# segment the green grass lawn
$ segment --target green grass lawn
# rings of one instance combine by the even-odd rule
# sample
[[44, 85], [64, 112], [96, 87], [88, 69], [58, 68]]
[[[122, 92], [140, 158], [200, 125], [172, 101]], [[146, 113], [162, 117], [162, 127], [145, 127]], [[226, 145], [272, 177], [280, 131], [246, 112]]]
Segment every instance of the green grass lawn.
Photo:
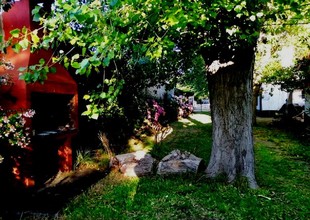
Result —
[[[70, 202], [61, 215], [61, 219], [111, 219], [115, 220], [128, 219], [162, 219], [167, 220], [178, 219], [247, 219], [288, 219], [304, 220], [310, 218], [310, 197], [309, 144], [302, 144], [292, 136], [280, 130], [269, 127], [264, 124], [259, 124], [254, 129], [256, 161], [256, 173], [258, 182], [261, 187], [257, 190], [252, 190], [248, 188], [245, 180], [241, 179], [230, 186], [220, 179], [214, 180], [206, 179], [203, 174], [164, 177], [154, 176], [140, 178], [132, 177], [123, 177], [119, 172], [113, 172]], [[197, 115], [192, 118], [182, 120], [172, 124], [173, 132], [162, 142], [154, 145], [148, 141], [149, 145], [144, 147], [156, 158], [160, 159], [174, 149], [186, 150], [208, 162], [211, 145], [211, 127], [209, 115]]]

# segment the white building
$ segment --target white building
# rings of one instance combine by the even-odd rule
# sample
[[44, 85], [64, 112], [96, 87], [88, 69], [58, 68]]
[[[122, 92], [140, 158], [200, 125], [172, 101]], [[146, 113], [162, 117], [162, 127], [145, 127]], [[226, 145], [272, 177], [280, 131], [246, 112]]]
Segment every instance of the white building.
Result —
[[258, 115], [273, 115], [273, 113], [277, 111], [286, 103], [291, 103], [295, 105], [304, 106], [305, 106], [305, 98], [302, 93], [302, 90], [294, 90], [291, 94], [280, 89], [280, 86], [276, 85], [264, 84], [262, 86], [262, 93], [258, 98], [258, 100], [256, 108], [258, 112]]
[[159, 99], [163, 99], [165, 94], [169, 95], [168, 96], [168, 98], [170, 98], [174, 96], [174, 89], [170, 90], [167, 90], [166, 86], [164, 85], [160, 85], [152, 87], [151, 87], [147, 89], [147, 94], [155, 98]]

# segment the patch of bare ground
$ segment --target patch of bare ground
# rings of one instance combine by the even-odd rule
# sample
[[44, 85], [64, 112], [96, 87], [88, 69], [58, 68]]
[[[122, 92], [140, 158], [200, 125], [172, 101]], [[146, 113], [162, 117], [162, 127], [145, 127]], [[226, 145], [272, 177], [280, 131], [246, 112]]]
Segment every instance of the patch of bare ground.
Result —
[[43, 186], [38, 189], [19, 191], [15, 191], [13, 190], [5, 195], [2, 199], [6, 203], [1, 206], [0, 219], [31, 219], [35, 220], [50, 219], [56, 219], [63, 208], [71, 199], [87, 190], [91, 186], [107, 175], [109, 171], [108, 170], [88, 169], [83, 169], [70, 172], [60, 172], [46, 182]]
[[257, 117], [256, 120], [257, 124], [267, 125], [271, 125], [273, 123], [274, 119], [275, 118], [269, 117]]

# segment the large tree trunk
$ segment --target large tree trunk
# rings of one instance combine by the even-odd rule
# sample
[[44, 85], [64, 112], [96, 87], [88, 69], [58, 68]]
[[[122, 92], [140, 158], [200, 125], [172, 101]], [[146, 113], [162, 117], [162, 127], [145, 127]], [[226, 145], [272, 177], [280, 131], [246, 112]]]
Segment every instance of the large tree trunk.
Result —
[[254, 166], [253, 136], [252, 131], [252, 116], [253, 112], [252, 103], [252, 96], [253, 92], [252, 87], [254, 52], [252, 50], [245, 52], [243, 51], [241, 59], [242, 63], [227, 64], [229, 65], [221, 64], [217, 72], [208, 73], [208, 78], [213, 128], [212, 136], [213, 140], [211, 156], [206, 172], [209, 177], [215, 177], [222, 173], [226, 174], [229, 182], [233, 182], [238, 176], [245, 176], [249, 183], [249, 187], [254, 188], [258, 187], [255, 179]]

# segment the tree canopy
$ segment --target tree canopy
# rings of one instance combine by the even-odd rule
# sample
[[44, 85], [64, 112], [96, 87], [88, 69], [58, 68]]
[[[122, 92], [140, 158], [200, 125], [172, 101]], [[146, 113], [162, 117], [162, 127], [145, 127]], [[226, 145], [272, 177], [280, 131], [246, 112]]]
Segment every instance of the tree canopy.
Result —
[[310, 42], [309, 38], [310, 32], [310, 24], [303, 23], [298, 25], [288, 25], [283, 27], [279, 30], [270, 30], [266, 33], [263, 33], [259, 42], [257, 52], [257, 58], [255, 71], [258, 81], [268, 83], [281, 85], [282, 90], [291, 91], [295, 89], [305, 89], [305, 81], [309, 80], [309, 70], [307, 70], [307, 60], [309, 60], [310, 48]]
[[[32, 11], [33, 20], [40, 23], [41, 28], [32, 31], [26, 30], [11, 30], [12, 37], [17, 39], [13, 47], [17, 52], [28, 47], [32, 50], [52, 48], [55, 52], [52, 61], [61, 62], [67, 67], [71, 67], [76, 70], [76, 74], [88, 76], [92, 73], [103, 74], [108, 67], [114, 72], [109, 78], [116, 78], [117, 80], [103, 80], [109, 92], [98, 94], [94, 100], [88, 96], [84, 97], [90, 101], [101, 99], [113, 105], [115, 98], [119, 93], [123, 84], [121, 79], [127, 74], [133, 74], [128, 69], [133, 69], [147, 63], [157, 64], [151, 68], [156, 70], [159, 75], [158, 79], [165, 79], [164, 75], [174, 75], [162, 67], [166, 62], [177, 63], [175, 56], [182, 57], [196, 53], [203, 54], [206, 65], [210, 65], [218, 59], [222, 64], [230, 61], [243, 63], [237, 59], [236, 53], [249, 45], [255, 45], [263, 22], [270, 19], [277, 22], [280, 18], [284, 22], [296, 23], [300, 17], [309, 15], [309, 4], [297, 0], [293, 1], [248, 1], [234, 0], [225, 2], [218, 0], [204, 2], [195, 0], [189, 1], [159, 1], [153, 0], [143, 1], [133, 0], [123, 1], [113, 0], [109, 1], [97, 0], [93, 1], [81, 0], [75, 0], [65, 1], [57, 0], [51, 5], [51, 9], [44, 7], [45, 3], [37, 5]], [[42, 61], [37, 66], [25, 69], [22, 78], [28, 82], [46, 79], [46, 74], [54, 70], [46, 67], [53, 64]], [[99, 111], [96, 103], [92, 102], [88, 109], [88, 115], [96, 118]], [[120, 63], [127, 68], [120, 73]], [[174, 62], [169, 62], [170, 57], [174, 57]], [[173, 71], [177, 73], [178, 65]]]

